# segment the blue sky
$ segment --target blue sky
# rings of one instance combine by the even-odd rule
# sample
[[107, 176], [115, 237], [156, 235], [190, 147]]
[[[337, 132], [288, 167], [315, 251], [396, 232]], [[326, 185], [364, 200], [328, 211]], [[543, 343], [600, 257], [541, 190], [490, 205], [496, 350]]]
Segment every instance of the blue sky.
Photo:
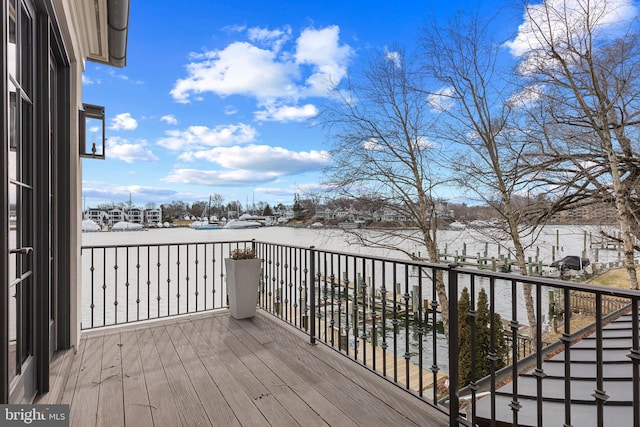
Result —
[[[88, 62], [83, 79], [83, 102], [105, 106], [107, 117], [107, 160], [83, 159], [83, 193], [86, 208], [107, 202], [122, 202], [131, 199], [137, 204], [206, 200], [210, 194], [219, 193], [226, 200], [291, 204], [295, 193], [303, 194], [318, 188], [322, 181], [322, 170], [328, 165], [330, 144], [316, 116], [327, 99], [327, 79], [338, 81], [355, 74], [371, 53], [398, 44], [411, 49], [430, 12], [446, 18], [459, 9], [477, 8], [476, 1], [429, 2], [425, 1], [281, 1], [131, 0], [127, 66], [121, 69]], [[524, 15], [521, 6], [507, 10], [496, 31], [515, 35]], [[483, 2], [488, 11], [498, 6], [498, 1]]]

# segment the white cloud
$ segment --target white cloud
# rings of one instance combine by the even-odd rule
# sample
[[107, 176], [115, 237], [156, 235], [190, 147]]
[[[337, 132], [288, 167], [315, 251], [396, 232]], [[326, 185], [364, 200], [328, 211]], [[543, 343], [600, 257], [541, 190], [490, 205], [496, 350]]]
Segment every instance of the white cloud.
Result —
[[292, 31], [289, 26], [286, 26], [282, 29], [270, 30], [263, 28], [254, 27], [247, 30], [247, 34], [250, 41], [270, 46], [275, 52], [279, 52], [281, 49], [283, 44], [290, 39]]
[[319, 30], [311, 29], [305, 29], [298, 39], [295, 57], [298, 64], [307, 64], [313, 66], [313, 72], [307, 79], [309, 94], [316, 96], [327, 96], [327, 91], [329, 87], [341, 81], [347, 75], [347, 65], [352, 55], [352, 49], [347, 45], [339, 45], [339, 27], [334, 25]]
[[395, 68], [401, 68], [401, 63], [402, 65], [400, 53], [396, 51], [388, 51], [386, 47], [385, 48], [385, 57], [386, 59], [394, 64]]
[[101, 82], [98, 80], [94, 80], [86, 76], [84, 75], [86, 74], [82, 74], [82, 84], [85, 85], [99, 84]]
[[146, 146], [146, 142], [131, 143], [125, 139], [117, 137], [112, 137], [107, 140], [106, 147], [106, 156], [109, 158], [118, 159], [128, 163], [139, 162], [155, 162], [159, 160]]
[[432, 111], [437, 112], [443, 112], [447, 111], [453, 107], [455, 103], [455, 99], [454, 97], [455, 93], [453, 87], [446, 87], [440, 89], [432, 94], [428, 95], [427, 99]]
[[177, 81], [170, 93], [177, 102], [188, 103], [191, 96], [209, 92], [225, 97], [233, 94], [252, 96], [257, 98], [286, 97], [295, 95], [295, 89], [291, 80], [297, 71], [290, 62], [280, 62], [273, 51], [260, 48], [247, 42], [234, 42], [222, 50], [207, 52], [194, 58], [198, 60], [187, 65], [188, 77]]
[[165, 122], [168, 124], [172, 125], [176, 125], [178, 122], [174, 115], [165, 115], [163, 116], [162, 116], [160, 120]]
[[249, 184], [271, 182], [280, 176], [274, 172], [239, 171], [235, 170], [230, 171], [222, 170], [177, 169], [169, 174], [163, 181], [167, 182], [185, 184], [196, 184], [212, 186], [244, 186]]
[[217, 164], [219, 168], [210, 170], [191, 168], [179, 168], [171, 172], [163, 181], [186, 184], [196, 184], [226, 186], [233, 186], [264, 183], [277, 181], [281, 177], [294, 175], [320, 169], [327, 165], [330, 159], [328, 153], [323, 151], [294, 152], [283, 148], [260, 145], [252, 145], [244, 147], [219, 147], [204, 151], [182, 153], [180, 160], [189, 161], [203, 160]]
[[318, 109], [312, 104], [308, 104], [299, 107], [295, 106], [285, 106], [265, 105], [263, 110], [257, 111], [254, 114], [257, 120], [262, 121], [275, 121], [279, 122], [300, 121], [304, 121], [310, 118], [316, 117], [319, 113]]
[[226, 105], [224, 108], [224, 114], [227, 115], [234, 115], [238, 113], [238, 111], [234, 106], [230, 105]]
[[246, 30], [249, 41], [236, 41], [221, 49], [190, 55], [192, 61], [186, 66], [187, 76], [177, 81], [170, 93], [177, 102], [187, 103], [200, 98], [206, 93], [212, 93], [222, 97], [233, 95], [242, 95], [255, 98], [258, 106], [277, 105], [279, 110], [277, 115], [265, 108], [255, 113], [258, 120], [300, 120], [305, 117], [312, 117], [315, 107], [309, 103], [300, 107], [297, 102], [309, 97], [328, 97], [330, 87], [340, 82], [347, 75], [347, 66], [353, 54], [353, 50], [349, 45], [340, 43], [338, 26], [330, 26], [320, 29], [306, 28], [291, 46], [291, 29], [287, 27], [273, 30], [258, 28]]
[[252, 142], [256, 139], [258, 133], [252, 126], [241, 123], [236, 125], [218, 126], [214, 128], [209, 128], [205, 126], [191, 126], [184, 130], [170, 130], [165, 133], [169, 136], [159, 139], [157, 144], [161, 146], [175, 151], [184, 150], [196, 150], [210, 147], [227, 146], [237, 144], [242, 144]]
[[122, 113], [117, 115], [112, 119], [110, 129], [117, 130], [132, 130], [136, 129], [138, 125], [137, 120], [132, 117], [130, 113]]
[[[533, 52], [542, 47], [542, 40], [551, 37], [555, 40], [556, 47], [563, 45], [567, 40], [567, 33], [572, 37], [583, 38], [585, 28], [614, 30], [632, 21], [637, 15], [637, 10], [632, 0], [546, 0], [545, 3], [529, 5], [524, 14], [523, 23], [519, 26], [517, 36], [511, 41], [504, 43], [513, 56], [519, 57]], [[569, 27], [570, 32], [566, 33]]]
[[381, 150], [382, 147], [380, 145], [376, 139], [370, 139], [366, 141], [365, 141], [363, 145], [363, 149], [370, 151], [376, 151]]
[[507, 106], [518, 109], [526, 106], [534, 102], [539, 99], [544, 91], [543, 86], [539, 85], [535, 85], [533, 86], [526, 87], [521, 91], [512, 95], [507, 101]]
[[248, 145], [250, 146], [218, 147], [208, 150], [182, 153], [179, 158], [184, 161], [204, 160], [216, 163], [225, 169], [240, 170], [247, 170], [261, 172], [272, 171], [279, 176], [296, 174], [319, 169], [327, 165], [330, 159], [329, 154], [325, 151], [315, 151], [317, 150], [295, 152], [279, 147], [273, 147], [265, 145]]

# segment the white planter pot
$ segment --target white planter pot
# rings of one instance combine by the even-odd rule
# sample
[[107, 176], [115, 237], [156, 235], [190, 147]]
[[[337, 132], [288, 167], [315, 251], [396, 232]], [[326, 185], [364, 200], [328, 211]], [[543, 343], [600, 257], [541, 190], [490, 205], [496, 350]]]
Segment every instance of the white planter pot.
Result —
[[258, 295], [261, 259], [255, 259], [233, 260], [234, 259], [225, 259], [225, 264], [230, 313], [233, 318], [240, 319], [249, 318], [255, 316], [258, 299]]

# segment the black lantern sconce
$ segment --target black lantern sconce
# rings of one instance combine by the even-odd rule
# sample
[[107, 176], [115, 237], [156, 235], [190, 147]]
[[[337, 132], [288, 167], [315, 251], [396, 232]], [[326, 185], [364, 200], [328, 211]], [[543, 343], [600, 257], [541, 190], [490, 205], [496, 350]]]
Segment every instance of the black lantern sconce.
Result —
[[88, 104], [83, 104], [83, 108], [80, 112], [79, 119], [79, 125], [80, 155], [81, 157], [97, 159], [105, 159], [105, 107]]

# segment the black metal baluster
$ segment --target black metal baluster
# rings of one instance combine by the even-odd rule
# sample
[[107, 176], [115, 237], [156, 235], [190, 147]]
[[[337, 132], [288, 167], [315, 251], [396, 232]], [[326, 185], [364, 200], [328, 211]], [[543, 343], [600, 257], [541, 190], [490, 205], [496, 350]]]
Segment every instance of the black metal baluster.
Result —
[[94, 288], [95, 284], [94, 279], [94, 274], [95, 270], [94, 263], [94, 248], [91, 248], [91, 265], [90, 269], [91, 273], [91, 303], [90, 307], [91, 311], [91, 328], [95, 327], [94, 322], [95, 309], [94, 292]]
[[[491, 386], [491, 419], [496, 420], [496, 391], [497, 387], [496, 380], [496, 364], [495, 347], [496, 339], [495, 332], [495, 327], [490, 327], [490, 345], [491, 351], [489, 354]], [[495, 311], [495, 277], [490, 277], [489, 285], [490, 289], [489, 296], [489, 307], [492, 323]], [[515, 359], [511, 362], [515, 363]], [[515, 378], [513, 378], [513, 379], [515, 383]]]
[[396, 382], [398, 381], [398, 347], [397, 343], [398, 339], [398, 307], [397, 282], [397, 263], [393, 262], [393, 288], [392, 292], [393, 296], [393, 316], [392, 320], [393, 334], [393, 381]]
[[161, 253], [160, 245], [158, 245], [157, 256], [157, 297], [156, 295], [157, 303], [157, 317], [160, 317], [161, 309]]
[[[350, 283], [348, 271], [349, 265], [349, 256], [346, 254], [344, 263], [345, 267], [344, 286], [345, 299], [344, 300], [345, 326], [345, 334], [347, 338], [346, 349], [346, 354], [349, 355], [350, 353], [349, 335], [349, 331], [354, 328], [353, 321], [350, 322], [349, 305], [350, 301], [349, 294], [349, 285]], [[354, 334], [354, 346], [356, 341]], [[353, 308], [353, 302], [352, 305]]]
[[565, 387], [564, 394], [564, 404], [565, 420], [564, 427], [571, 427], [571, 347], [571, 330], [570, 319], [569, 317], [571, 312], [570, 289], [568, 288], [564, 288], [564, 331], [561, 340], [564, 344], [564, 383]]
[[[180, 314], [180, 296], [181, 298], [180, 286], [181, 282], [180, 277], [180, 264], [181, 266], [180, 257], [180, 250], [182, 245], [178, 244], [177, 247], [177, 253], [176, 258], [177, 256], [176, 266], [177, 270], [176, 279], [176, 296], [177, 300], [176, 307], [177, 314]], [[188, 255], [189, 257], [188, 250], [188, 246], [187, 249], [187, 266], [188, 264]], [[188, 279], [188, 273], [187, 276]]]
[[405, 268], [405, 281], [404, 285], [405, 291], [404, 295], [405, 305], [405, 351], [404, 355], [405, 363], [405, 388], [408, 389], [410, 388], [410, 374], [409, 370], [410, 360], [410, 335], [409, 312], [409, 303], [411, 296], [409, 292], [409, 268]]
[[382, 353], [383, 371], [383, 376], [386, 377], [387, 375], [387, 342], [386, 337], [387, 329], [386, 325], [387, 305], [387, 300], [386, 296], [387, 292], [386, 285], [387, 279], [386, 275], [386, 271], [387, 261], [382, 261], [382, 285], [380, 290], [381, 294], [382, 314], [382, 341], [381, 345]]
[[[418, 315], [418, 327], [417, 331], [418, 335], [418, 366], [419, 370], [418, 385], [418, 393], [421, 398], [423, 394], [424, 383], [423, 378], [423, 341], [424, 331], [422, 307], [423, 292], [422, 291], [423, 287], [422, 283], [423, 275], [423, 268], [418, 268], [418, 294], [416, 297], [418, 305], [417, 309]], [[437, 383], [434, 381], [434, 388], [437, 388]], [[434, 353], [434, 355], [438, 353]]]
[[310, 310], [311, 313], [309, 318], [310, 328], [310, 344], [316, 344], [315, 314], [316, 310], [315, 298], [316, 290], [315, 280], [316, 270], [316, 251], [314, 250], [314, 246], [311, 246], [309, 254], [310, 266], [310, 272], [309, 276], [311, 280], [309, 292]]
[[114, 250], [114, 304], [113, 302], [114, 308], [114, 324], [118, 324], [117, 319], [118, 309], [117, 311], [118, 301], [117, 297], [118, 293], [118, 246]]
[[638, 301], [635, 297], [632, 301], [632, 324], [631, 328], [632, 336], [632, 347], [628, 355], [632, 362], [633, 380], [632, 378], [633, 390], [633, 411], [634, 427], [640, 427], [640, 350], [639, 327]]
[[361, 333], [362, 341], [362, 362], [366, 367], [367, 334], [367, 330], [366, 326], [367, 322], [366, 297], [367, 292], [366, 277], [366, 261], [363, 257], [362, 262], [361, 271], [360, 282], [362, 301], [362, 335]]
[[125, 264], [125, 319], [125, 323], [129, 321], [129, 289], [130, 285], [129, 274], [129, 251], [130, 247], [127, 245], [125, 252], [126, 261]]
[[150, 287], [151, 283], [150, 279], [151, 259], [150, 253], [151, 251], [151, 247], [147, 245], [147, 301], [147, 319], [149, 319], [151, 315], [150, 309], [151, 299]]
[[324, 329], [323, 339], [325, 343], [328, 342], [327, 327], [328, 327], [327, 316], [327, 303], [328, 299], [327, 288], [327, 270], [328, 272], [327, 263], [327, 253], [323, 251], [323, 262], [322, 273], [318, 272], [318, 281], [322, 280], [322, 303], [318, 300], [318, 305], [322, 304], [323, 318], [323, 331]]
[[[509, 406], [512, 411], [512, 420], [514, 425], [518, 425], [518, 418], [521, 407], [518, 397], [518, 362], [519, 358], [518, 349], [518, 333], [519, 327], [517, 307], [517, 303], [512, 303], [512, 318], [509, 324], [511, 329], [512, 345], [512, 400]], [[495, 308], [492, 304], [490, 313], [491, 315], [491, 351], [490, 356], [492, 359], [492, 372], [495, 372], [495, 362], [497, 361], [496, 348], [496, 342], [494, 320], [494, 312]], [[513, 302], [517, 302], [517, 281], [511, 280], [511, 297]], [[495, 382], [494, 377], [491, 382]]]
[[167, 315], [168, 317], [171, 313], [170, 309], [171, 293], [170, 295], [171, 289], [171, 261], [170, 263], [171, 255], [171, 251], [172, 245], [167, 246]]
[[140, 319], [140, 270], [141, 266], [140, 261], [140, 246], [138, 246], [136, 253], [137, 260], [136, 261], [136, 320], [139, 321]]
[[[458, 274], [455, 264], [450, 264], [448, 272], [449, 276], [449, 293], [448, 297], [449, 319], [449, 342], [453, 344], [449, 346], [449, 426], [458, 426], [459, 418], [459, 399], [458, 395], [459, 387], [459, 346], [456, 344], [459, 342], [458, 319]], [[492, 419], [495, 419], [495, 413], [492, 411]]]
[[342, 319], [342, 306], [343, 302], [342, 295], [342, 273], [341, 264], [342, 256], [338, 254], [337, 265], [338, 278], [337, 283], [337, 290], [338, 322], [338, 350], [343, 352], [344, 346], [343, 337], [345, 334], [343, 330]]
[[542, 341], [542, 286], [538, 284], [536, 286], [536, 316], [537, 320], [536, 333], [536, 368], [533, 374], [536, 379], [537, 407], [537, 421], [538, 427], [543, 427], [543, 380], [546, 376], [543, 369]]
[[437, 323], [438, 321], [437, 316], [439, 304], [437, 294], [437, 279], [442, 277], [442, 272], [440, 270], [432, 269], [432, 299], [431, 303], [432, 327], [432, 353], [433, 363], [430, 369], [433, 374], [433, 381], [434, 403], [437, 404], [438, 400], [437, 395], [438, 391], [437, 389], [438, 375], [440, 370], [438, 361], [437, 342]]
[[595, 399], [597, 414], [597, 423], [598, 427], [604, 427], [604, 405], [609, 398], [604, 389], [603, 343], [603, 333], [602, 329], [603, 325], [602, 320], [602, 294], [598, 293], [595, 296], [595, 313], [596, 335], [596, 389], [592, 395]]
[[470, 374], [471, 374], [469, 386], [471, 390], [471, 406], [472, 404], [471, 416], [472, 424], [475, 424], [476, 416], [476, 393], [478, 389], [477, 380], [477, 356], [476, 345], [477, 315], [475, 282], [476, 276], [475, 274], [470, 274], [470, 296], [471, 300], [470, 305], [470, 309], [468, 315], [470, 324], [471, 340], [471, 369]]
[[[199, 255], [199, 244], [195, 243], [195, 262], [194, 260], [195, 268], [195, 273], [194, 271], [195, 278], [195, 290], [194, 294], [195, 298], [195, 312], [199, 311], [198, 307], [199, 287], [199, 277], [198, 273]], [[189, 306], [188, 305], [187, 310], [188, 311], [189, 310]]]

